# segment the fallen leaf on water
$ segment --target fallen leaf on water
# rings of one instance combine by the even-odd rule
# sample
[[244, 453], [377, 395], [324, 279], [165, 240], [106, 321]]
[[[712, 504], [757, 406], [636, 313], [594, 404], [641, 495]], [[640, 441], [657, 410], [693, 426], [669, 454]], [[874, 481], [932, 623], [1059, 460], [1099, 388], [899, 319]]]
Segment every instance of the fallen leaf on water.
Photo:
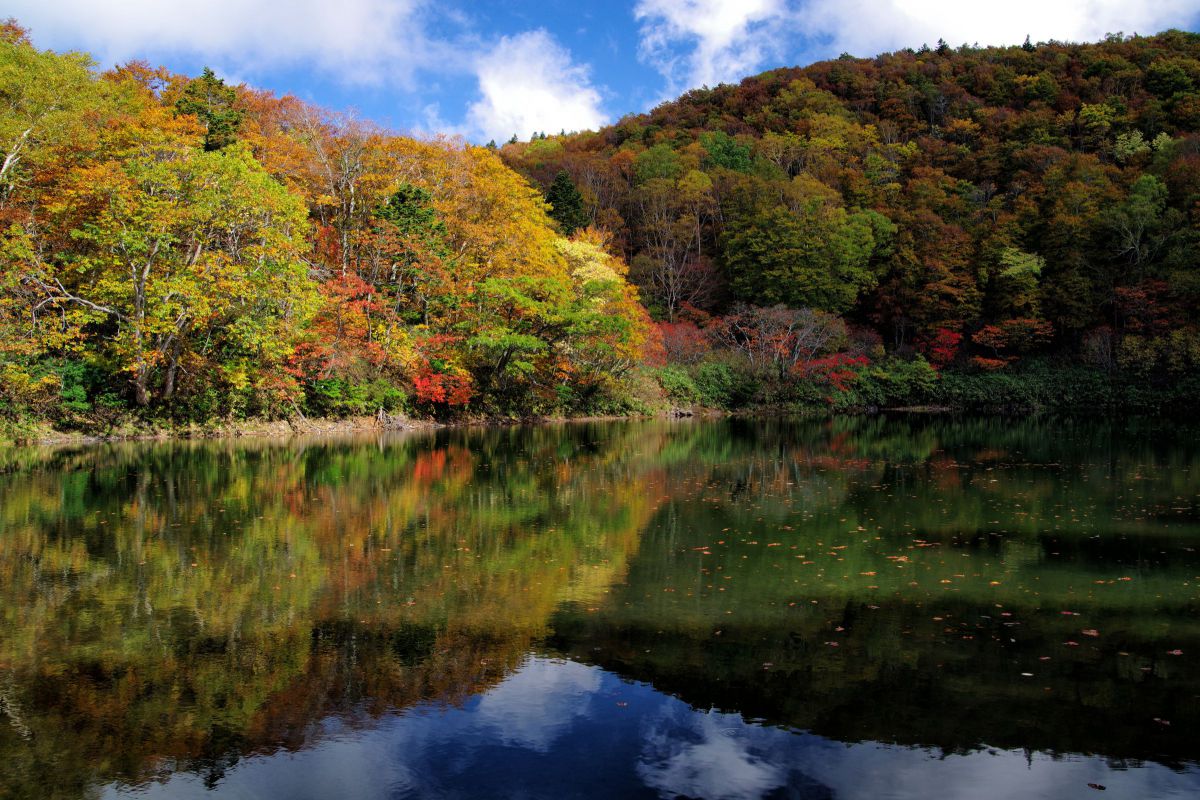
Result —
[[1088, 787], [1096, 790], [1103, 791], [1107, 788], [1103, 785], [1095, 783], [1087, 783]]
[[1093, 637], [1097, 637], [1100, 635], [1098, 631], [1094, 629], [1085, 629], [1081, 631], [1082, 635]]

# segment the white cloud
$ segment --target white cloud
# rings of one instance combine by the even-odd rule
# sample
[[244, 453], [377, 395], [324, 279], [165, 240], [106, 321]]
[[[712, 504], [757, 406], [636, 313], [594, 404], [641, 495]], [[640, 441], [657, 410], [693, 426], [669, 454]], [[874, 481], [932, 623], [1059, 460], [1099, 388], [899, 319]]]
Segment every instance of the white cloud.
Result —
[[588, 716], [588, 698], [599, 690], [603, 676], [599, 669], [570, 661], [531, 657], [515, 672], [481, 698], [476, 711], [477, 724], [486, 730], [486, 735], [493, 736], [507, 744], [545, 753], [549, 751], [556, 740], [569, 733], [578, 718]]
[[[755, 71], [768, 59], [779, 55], [783, 28], [780, 24], [789, 15], [786, 0], [638, 0], [633, 13], [640, 24], [641, 55], [668, 78], [671, 91], [693, 86], [733, 82]], [[690, 49], [681, 54], [680, 45]]]
[[755, 752], [755, 734], [762, 730], [746, 725], [739, 715], [714, 712], [691, 712], [685, 717], [679, 714], [666, 716], [646, 732], [636, 770], [647, 786], [657, 790], [662, 797], [704, 797], [716, 800], [750, 800], [763, 797], [787, 783], [786, 759], [773, 763]]
[[141, 57], [153, 61], [184, 56], [205, 60], [223, 76], [240, 75], [252, 80], [271, 70], [294, 69], [324, 73], [345, 84], [384, 84], [424, 96], [431, 90], [418, 76], [476, 76], [481, 98], [465, 110], [465, 122], [446, 121], [438, 101], [420, 103], [410, 124], [416, 133], [442, 132], [502, 140], [515, 133], [525, 138], [534, 131], [554, 132], [598, 127], [607, 121], [587, 66], [580, 64], [543, 29], [483, 42], [472, 18], [429, 0], [207, 0], [201, 4], [179, 0], [11, 0], [5, 10], [30, 29], [37, 45], [59, 49], [82, 49], [93, 53], [104, 67]]
[[8, 0], [6, 11], [31, 30], [35, 41], [45, 47], [87, 49], [105, 64], [169, 54], [185, 54], [204, 58], [227, 68], [250, 71], [293, 66], [316, 67], [350, 83], [389, 81], [407, 86], [418, 69], [434, 62], [444, 66], [453, 61], [447, 44], [427, 35], [424, 24], [426, 0], [207, 0], [200, 2], [168, 0]]
[[479, 58], [475, 66], [481, 97], [468, 108], [467, 130], [483, 139], [505, 140], [513, 134], [525, 139], [536, 131], [552, 133], [599, 128], [608, 118], [601, 109], [601, 94], [591, 83], [589, 67], [574, 63], [569, 52], [558, 44], [545, 30], [536, 30], [509, 37], [504, 37], [488, 52]]
[[1185, 26], [1200, 10], [1200, 0], [1006, 0], [1000, 4], [965, 0], [638, 0], [633, 11], [639, 25], [641, 56], [668, 78], [667, 96], [691, 87], [732, 82], [795, 57], [800, 49], [808, 60], [832, 56], [844, 51], [863, 56], [944, 39], [949, 43], [1016, 44], [1030, 34], [1033, 40], [1096, 41], [1115, 31], [1153, 33], [1167, 28]]
[[793, 20], [796, 33], [829, 39], [828, 52], [847, 51], [860, 56], [874, 56], [877, 52], [935, 42], [941, 37], [954, 47], [961, 44], [1003, 45], [1021, 43], [1027, 34], [1035, 41], [1099, 41], [1106, 33], [1155, 33], [1168, 27], [1185, 25], [1190, 16], [1200, 12], [1200, 0], [1006, 0], [1001, 3], [967, 2], [963, 0], [811, 0], [800, 5]]

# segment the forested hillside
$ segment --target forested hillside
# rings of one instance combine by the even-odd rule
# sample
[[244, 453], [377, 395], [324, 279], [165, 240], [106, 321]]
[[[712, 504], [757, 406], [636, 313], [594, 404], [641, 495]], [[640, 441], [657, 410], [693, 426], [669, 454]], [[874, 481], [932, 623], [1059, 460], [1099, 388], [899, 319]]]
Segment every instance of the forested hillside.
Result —
[[[1112, 401], [1150, 387], [1177, 386], [1200, 362], [1197, 304], [1200, 299], [1200, 34], [1173, 31], [1151, 37], [1111, 36], [1101, 44], [1034, 44], [1005, 48], [922, 48], [867, 59], [843, 58], [806, 67], [773, 70], [733, 85], [698, 90], [600, 131], [509, 143], [502, 150], [505, 161], [545, 187], [552, 199], [576, 195], [559, 220], [571, 226], [593, 223], [613, 234], [660, 326], [684, 396], [706, 361], [709, 378], [723, 371], [715, 363], [772, 362], [781, 376], [808, 371], [837, 396], [873, 365], [903, 378], [898, 393], [964, 401], [955, 392], [1013, 387], [1017, 376], [1071, 368]], [[998, 376], [936, 389], [924, 362], [939, 370]], [[784, 399], [813, 397], [786, 380], [773, 394]], [[760, 372], [749, 394], [771, 394]], [[850, 402], [890, 399], [876, 388]], [[745, 373], [724, 369], [726, 385]]]
[[448, 140], [416, 141], [297, 101], [224, 83], [209, 71], [192, 80], [138, 62], [101, 74], [86, 56], [38, 51], [12, 21], [0, 31], [0, 419], [12, 429], [29, 420], [100, 431], [127, 419], [175, 424], [254, 417], [268, 418], [409, 412], [424, 415], [569, 413], [623, 405], [628, 374], [640, 362], [649, 322], [625, 278], [626, 266], [606, 252], [601, 234], [590, 230], [568, 240], [555, 229], [540, 194], [488, 149]]
[[856, 409], [925, 403], [967, 408], [1095, 407], [1164, 410], [1200, 399], [1200, 271], [1200, 35], [1175, 31], [1083, 45], [1035, 44], [999, 49], [938, 47], [771, 71], [734, 85], [699, 90], [607, 128], [491, 147], [405, 137], [288, 97], [226, 84], [209, 70], [194, 79], [136, 62], [102, 73], [86, 55], [39, 51], [11, 20], [0, 34], [0, 424], [17, 435], [31, 422], [85, 430], [220, 420], [395, 413], [442, 417], [644, 412], [678, 406]]

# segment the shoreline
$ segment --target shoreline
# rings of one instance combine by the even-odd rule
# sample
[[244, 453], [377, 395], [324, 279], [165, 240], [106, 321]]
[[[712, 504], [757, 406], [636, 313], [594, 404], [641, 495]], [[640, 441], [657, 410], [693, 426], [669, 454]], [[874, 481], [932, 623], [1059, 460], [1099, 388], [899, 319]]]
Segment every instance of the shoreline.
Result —
[[718, 409], [675, 409], [652, 414], [560, 416], [516, 418], [470, 418], [446, 421], [418, 418], [393, 418], [383, 421], [373, 415], [342, 418], [314, 418], [271, 420], [246, 420], [218, 425], [194, 425], [158, 428], [151, 425], [139, 426], [132, 424], [116, 432], [104, 434], [60, 431], [49, 426], [31, 431], [28, 436], [20, 439], [0, 438], [0, 448], [24, 447], [76, 446], [126, 442], [157, 442], [253, 438], [284, 439], [300, 436], [344, 436], [370, 433], [390, 434], [447, 429], [490, 428], [608, 422], [662, 420], [707, 420], [734, 417], [752, 417], [797, 415], [797, 412], [768, 411], [729, 411]]
[[[156, 427], [151, 424], [141, 425], [131, 422], [105, 434], [58, 430], [47, 424], [34, 423], [18, 437], [0, 437], [0, 448], [79, 446], [126, 442], [158, 442], [230, 439], [287, 439], [297, 437], [347, 436], [367, 434], [394, 434], [445, 429], [493, 428], [632, 421], [694, 421], [724, 419], [798, 418], [872, 416], [891, 414], [933, 416], [968, 414], [983, 416], [1009, 416], [1030, 414], [1060, 413], [1070, 416], [1081, 415], [1080, 409], [1046, 407], [1038, 409], [1019, 409], [1000, 407], [989, 409], [970, 409], [941, 404], [914, 404], [883, 407], [866, 407], [852, 411], [815, 408], [792, 409], [765, 407], [730, 410], [703, 408], [676, 408], [648, 414], [561, 416], [516, 418], [482, 417], [441, 421], [425, 418], [361, 416], [342, 418], [308, 418], [271, 420], [251, 419], [212, 425], [191, 424], [177, 427]], [[1167, 415], [1125, 412], [1116, 416], [1171, 418]]]
[[16, 439], [0, 439], [0, 447], [22, 447], [77, 446], [124, 442], [157, 442], [251, 438], [284, 439], [300, 436], [339, 436], [371, 433], [390, 434], [456, 428], [489, 428], [598, 422], [610, 422], [657, 419], [712, 419], [730, 416], [729, 412], [714, 410], [699, 410], [682, 413], [674, 411], [657, 414], [623, 415], [591, 415], [575, 417], [497, 418], [484, 418], [444, 421], [416, 418], [393, 418], [385, 421], [373, 416], [271, 420], [247, 420], [213, 426], [195, 425], [162, 428], [132, 425], [112, 433], [65, 432], [48, 427], [31, 430], [27, 437]]

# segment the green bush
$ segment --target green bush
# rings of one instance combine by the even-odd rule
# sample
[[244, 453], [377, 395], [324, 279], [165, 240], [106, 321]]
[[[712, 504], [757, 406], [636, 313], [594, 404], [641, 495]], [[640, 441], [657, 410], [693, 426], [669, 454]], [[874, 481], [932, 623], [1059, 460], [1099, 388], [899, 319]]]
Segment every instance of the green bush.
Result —
[[86, 365], [79, 361], [69, 361], [63, 363], [59, 370], [61, 382], [61, 392], [62, 406], [68, 412], [83, 413], [91, 410], [92, 405], [89, 399], [89, 384], [93, 383], [90, 379], [89, 371]]
[[709, 360], [690, 367], [671, 365], [654, 370], [654, 376], [668, 401], [675, 406], [686, 407], [696, 406], [704, 408], [729, 410], [746, 406], [755, 398], [759, 387], [753, 377], [737, 363], [721, 360]]
[[761, 390], [761, 384], [744, 365], [736, 360], [708, 360], [692, 368], [692, 375], [702, 406], [729, 410], [743, 407], [751, 403]]
[[1118, 388], [1107, 373], [1093, 368], [1043, 362], [1034, 362], [1018, 369], [989, 372], [948, 372], [942, 375], [933, 394], [934, 403], [966, 411], [1104, 410], [1120, 406], [1135, 411], [1157, 402], [1149, 397], [1139, 398], [1133, 388]]
[[729, 364], [717, 362], [705, 362], [696, 366], [693, 372], [693, 378], [702, 406], [713, 408], [728, 409], [740, 404], [739, 399], [740, 394], [738, 377]]
[[366, 396], [366, 412], [371, 413], [381, 408], [386, 412], [408, 411], [408, 396], [402, 389], [387, 380], [379, 379], [365, 384]]
[[352, 382], [342, 378], [317, 379], [307, 388], [305, 402], [306, 409], [315, 416], [341, 417], [370, 414], [381, 408], [389, 412], [405, 409], [408, 396], [399, 388], [384, 379], [378, 379], [366, 382]]
[[701, 403], [701, 393], [691, 375], [684, 367], [673, 365], [669, 365], [655, 371], [655, 376], [665, 395], [670, 402], [677, 406], [693, 406]]
[[916, 359], [908, 360], [893, 357], [859, 369], [857, 374], [846, 391], [834, 394], [834, 408], [881, 408], [927, 404], [937, 389], [938, 374], [920, 355]]

